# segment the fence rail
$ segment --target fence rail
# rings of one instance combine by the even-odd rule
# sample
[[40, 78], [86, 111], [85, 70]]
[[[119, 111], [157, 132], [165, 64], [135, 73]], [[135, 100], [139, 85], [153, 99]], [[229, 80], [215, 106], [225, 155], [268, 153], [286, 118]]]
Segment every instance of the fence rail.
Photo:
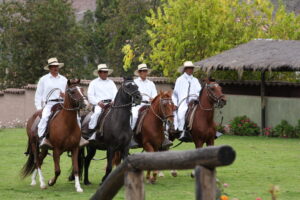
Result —
[[91, 200], [111, 200], [117, 193], [121, 187], [125, 184], [125, 195], [127, 200], [143, 200], [145, 196], [143, 176], [143, 170], [150, 170], [195, 169], [196, 183], [196, 200], [210, 200], [215, 199], [216, 191], [215, 167], [230, 165], [235, 159], [236, 154], [232, 147], [223, 145], [225, 146], [217, 146], [185, 151], [173, 151], [149, 153], [145, 152], [131, 155], [111, 173], [91, 198]]

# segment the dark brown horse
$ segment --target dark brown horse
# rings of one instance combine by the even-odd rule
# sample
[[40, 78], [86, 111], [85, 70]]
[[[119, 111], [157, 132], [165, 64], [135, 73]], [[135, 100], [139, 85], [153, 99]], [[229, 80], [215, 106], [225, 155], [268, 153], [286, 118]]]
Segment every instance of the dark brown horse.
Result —
[[203, 87], [200, 93], [199, 98], [199, 102], [196, 108], [194, 118], [191, 129], [192, 138], [194, 142], [196, 148], [202, 148], [205, 142], [207, 146], [214, 145], [214, 141], [216, 136], [216, 132], [214, 120], [214, 111], [215, 107], [222, 108], [226, 103], [226, 99], [223, 93], [221, 88], [218, 83], [212, 80], [205, 79], [203, 82]]
[[[81, 192], [83, 191], [80, 185], [78, 173], [78, 159], [79, 145], [81, 134], [80, 128], [77, 122], [77, 112], [82, 108], [89, 105], [87, 98], [83, 94], [83, 89], [78, 86], [81, 80], [73, 81], [68, 80], [64, 102], [65, 103], [61, 104], [62, 109], [49, 123], [48, 130], [49, 128], [49, 140], [53, 146], [53, 158], [55, 166], [55, 176], [49, 180], [48, 185], [53, 186], [61, 172], [59, 163], [61, 154], [66, 151], [70, 151], [72, 154], [72, 161], [75, 178], [75, 187], [77, 192]], [[40, 152], [38, 145], [37, 127], [33, 128], [33, 124], [35, 123], [37, 117], [41, 115], [41, 111], [37, 111], [28, 121], [27, 126], [28, 143], [27, 152], [29, 156], [27, 161], [22, 170], [23, 178], [31, 174], [32, 174], [32, 180], [31, 185], [36, 185], [36, 181], [35, 179], [38, 172], [40, 181], [40, 187], [43, 189], [47, 188], [42, 174], [41, 167], [48, 150], [43, 148]]]
[[[168, 92], [161, 92], [155, 97], [151, 103], [150, 107], [144, 112], [148, 112], [146, 113], [141, 125], [141, 134], [137, 134], [137, 141], [142, 145], [144, 150], [148, 152], [157, 152], [162, 146], [165, 137], [164, 134], [164, 129], [167, 124], [169, 128], [173, 128], [174, 115], [173, 114], [175, 107], [171, 97], [173, 93], [170, 91]], [[148, 171], [146, 177], [149, 182], [154, 183], [156, 180], [157, 175], [157, 171], [153, 171], [153, 175], [154, 176], [150, 177], [150, 171]]]

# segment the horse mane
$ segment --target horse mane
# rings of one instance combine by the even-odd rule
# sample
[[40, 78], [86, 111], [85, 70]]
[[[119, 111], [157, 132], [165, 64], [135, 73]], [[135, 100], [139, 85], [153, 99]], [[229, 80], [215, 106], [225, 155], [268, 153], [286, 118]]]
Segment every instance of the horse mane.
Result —
[[156, 97], [154, 98], [152, 102], [155, 102], [159, 97], [163, 97], [166, 96], [171, 97], [171, 96], [168, 91], [160, 91]]

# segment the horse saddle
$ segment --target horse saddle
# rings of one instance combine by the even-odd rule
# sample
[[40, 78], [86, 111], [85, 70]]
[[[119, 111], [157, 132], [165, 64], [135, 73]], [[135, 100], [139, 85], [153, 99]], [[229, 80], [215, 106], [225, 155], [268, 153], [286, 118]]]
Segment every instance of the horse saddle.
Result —
[[[44, 136], [48, 136], [49, 129], [49, 125], [50, 123], [55, 117], [59, 112], [61, 109], [62, 111], [62, 107], [60, 103], [56, 103], [58, 104], [54, 104], [51, 109], [51, 115], [50, 113], [49, 119], [47, 123], [46, 130], [44, 134], [46, 135]], [[42, 116], [42, 110], [40, 110], [36, 112], [36, 116], [33, 125], [32, 123], [31, 131], [35, 133], [37, 136], [37, 133], [38, 125]]]
[[140, 133], [141, 133], [142, 125], [145, 117], [150, 107], [150, 105], [145, 105], [141, 107], [138, 112], [138, 116], [136, 124], [133, 130], [135, 134], [136, 135]]
[[185, 115], [185, 121], [184, 130], [190, 131], [192, 128], [192, 126], [195, 114], [196, 109], [199, 103], [199, 101], [197, 100], [191, 100], [189, 103], [188, 108]]

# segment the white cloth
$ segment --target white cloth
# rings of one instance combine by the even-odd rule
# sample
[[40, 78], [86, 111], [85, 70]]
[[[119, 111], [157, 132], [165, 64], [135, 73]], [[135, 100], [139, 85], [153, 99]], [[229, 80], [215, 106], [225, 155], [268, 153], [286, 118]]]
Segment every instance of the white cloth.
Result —
[[37, 110], [42, 109], [43, 105], [44, 106], [41, 119], [38, 125], [38, 136], [41, 137], [44, 135], [49, 117], [51, 113], [51, 109], [53, 105], [57, 103], [58, 102], [54, 102], [48, 101], [46, 105], [46, 103], [47, 97], [50, 91], [55, 88], [59, 88], [61, 90], [55, 90], [49, 98], [48, 100], [55, 99], [59, 99], [60, 97], [60, 91], [64, 92], [67, 84], [67, 79], [63, 76], [59, 74], [55, 77], [50, 74], [52, 73], [49, 73], [40, 78], [39, 82], [38, 82], [36, 91], [35, 96], [35, 105]]
[[67, 83], [67, 79], [63, 76], [59, 74], [55, 77], [50, 74], [52, 73], [49, 73], [40, 78], [39, 82], [38, 82], [36, 91], [35, 96], [35, 105], [37, 110], [42, 109], [42, 108], [45, 104], [47, 96], [51, 90], [55, 88], [59, 88], [61, 90], [55, 90], [49, 98], [48, 100], [61, 98], [60, 97], [60, 92], [62, 91], [64, 92], [66, 88]]
[[91, 119], [89, 123], [89, 129], [92, 129], [96, 127], [98, 118], [101, 113], [102, 109], [98, 104], [100, 101], [104, 100], [108, 100], [108, 99], [113, 101], [117, 93], [117, 88], [115, 84], [112, 80], [109, 79], [103, 80], [99, 77], [90, 82], [87, 93], [89, 101], [91, 104], [95, 105], [95, 109], [93, 115], [92, 113]]
[[[138, 89], [142, 96], [142, 101], [150, 101], [150, 99], [154, 99], [157, 95], [157, 91], [154, 83], [151, 81], [147, 79], [143, 80], [139, 77], [134, 80], [134, 82], [138, 85]], [[135, 126], [138, 116], [138, 113], [139, 109], [146, 103], [140, 103], [142, 104], [132, 107], [132, 115], [131, 128], [133, 129]], [[145, 94], [147, 95], [142, 95]]]
[[[185, 119], [185, 114], [188, 108], [188, 102], [189, 102], [193, 99], [197, 99], [201, 90], [201, 86], [197, 78], [196, 78], [191, 75], [185, 73], [178, 77], [175, 83], [175, 85], [172, 96], [172, 99], [175, 105], [178, 106], [178, 110], [174, 112], [174, 126], [175, 130], [177, 129], [180, 131], [182, 131], [184, 127]], [[189, 87], [189, 82], [190, 84], [190, 89], [188, 89]], [[191, 95], [193, 96], [188, 97], [186, 96]]]

